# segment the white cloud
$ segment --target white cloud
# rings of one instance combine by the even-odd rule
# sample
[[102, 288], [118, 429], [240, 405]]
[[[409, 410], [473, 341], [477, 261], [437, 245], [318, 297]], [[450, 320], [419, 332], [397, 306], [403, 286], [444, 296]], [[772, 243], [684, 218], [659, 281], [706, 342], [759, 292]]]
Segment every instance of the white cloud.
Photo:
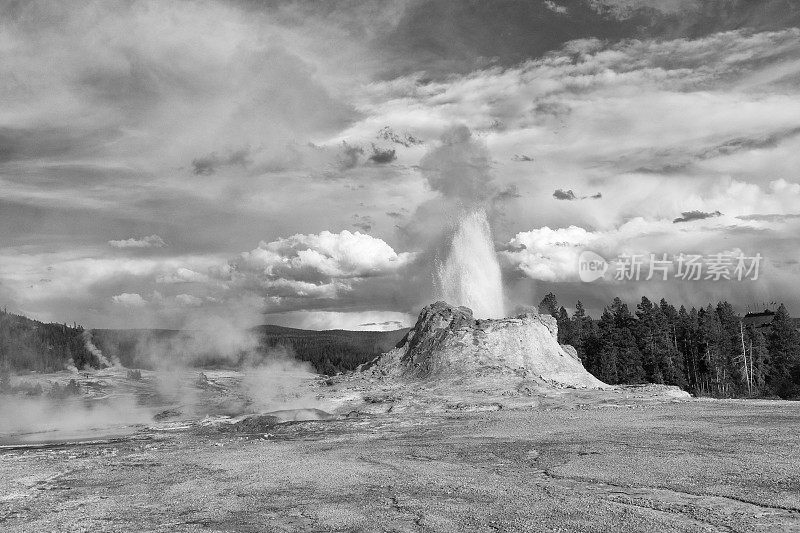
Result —
[[131, 238], [124, 240], [112, 240], [108, 241], [108, 244], [116, 248], [161, 248], [167, 245], [159, 235], [152, 235], [137, 239], [138, 238]]
[[357, 231], [352, 233], [346, 229], [338, 233], [324, 231], [318, 234], [300, 234], [270, 242], [261, 242], [257, 248], [249, 252], [242, 253], [236, 264], [239, 270], [258, 273], [270, 278], [281, 278], [316, 281], [324, 280], [360, 278], [384, 275], [398, 270], [410, 262], [412, 253], [396, 253], [385, 241]]
[[599, 236], [580, 227], [570, 226], [571, 227], [553, 229], [546, 227], [518, 233], [508, 244], [509, 251], [500, 252], [509, 262], [532, 279], [550, 281], [558, 281], [577, 277], [578, 256], [585, 249], [590, 247], [599, 240]]
[[759, 253], [771, 258], [781, 255], [780, 244], [773, 245], [762, 237], [769, 235], [778, 241], [791, 235], [796, 229], [797, 221], [793, 219], [786, 221], [745, 220], [725, 215], [721, 215], [678, 224], [668, 219], [650, 220], [639, 217], [632, 219], [618, 227], [606, 230], [590, 230], [575, 226], [553, 229], [545, 227], [517, 233], [500, 253], [508, 265], [535, 280], [555, 282], [578, 280], [578, 262], [581, 252], [588, 250], [598, 253], [612, 264], [621, 254], [641, 254], [649, 258], [650, 253], [658, 257], [665, 253], [671, 257], [680, 253], [693, 254], [711, 254], [724, 252], [734, 247], [749, 256]]
[[156, 277], [156, 283], [168, 284], [181, 283], [204, 283], [209, 281], [209, 276], [184, 267], [179, 267], [173, 272]]
[[113, 303], [126, 307], [143, 307], [148, 304], [145, 299], [140, 295], [136, 293], [121, 293], [123, 294], [116, 295], [112, 297]]

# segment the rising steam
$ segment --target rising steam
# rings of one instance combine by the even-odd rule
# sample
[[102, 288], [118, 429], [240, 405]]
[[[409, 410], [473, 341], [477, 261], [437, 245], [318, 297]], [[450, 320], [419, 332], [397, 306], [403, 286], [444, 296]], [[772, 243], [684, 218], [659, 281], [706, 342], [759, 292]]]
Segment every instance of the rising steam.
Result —
[[462, 214], [458, 221], [448, 256], [444, 262], [436, 261], [436, 279], [440, 297], [449, 303], [469, 307], [477, 318], [501, 318], [505, 316], [501, 272], [491, 237], [491, 231], [486, 213], [483, 209], [475, 209]]
[[[84, 342], [85, 348], [95, 357], [102, 368], [117, 367], [122, 367], [121, 362], [113, 355], [110, 361], [92, 341], [92, 336], [90, 331], [86, 330], [82, 335]], [[74, 362], [72, 366], [74, 369]]]

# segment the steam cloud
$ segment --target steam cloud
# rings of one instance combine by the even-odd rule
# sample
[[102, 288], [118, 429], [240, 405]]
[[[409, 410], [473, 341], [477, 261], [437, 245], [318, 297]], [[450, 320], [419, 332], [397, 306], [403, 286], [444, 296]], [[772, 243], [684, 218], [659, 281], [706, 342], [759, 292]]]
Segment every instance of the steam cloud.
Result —
[[421, 206], [406, 229], [412, 229], [411, 235], [422, 233], [429, 235], [428, 254], [422, 254], [428, 265], [435, 264], [434, 283], [440, 296], [452, 304], [469, 306], [479, 317], [504, 317], [504, 301], [500, 269], [493, 244], [490, 216], [497, 203], [509, 197], [497, 186], [492, 175], [490, 153], [484, 143], [474, 137], [465, 125], [457, 125], [442, 134], [440, 145], [431, 150], [421, 161], [422, 172], [431, 189], [440, 193], [439, 197]]
[[483, 143], [474, 138], [469, 128], [463, 125], [458, 125], [446, 131], [441, 138], [441, 145], [430, 152], [422, 159], [420, 166], [431, 189], [440, 192], [445, 199], [457, 201], [465, 206], [476, 206], [484, 204], [494, 196], [498, 191], [491, 173], [491, 161], [489, 151]]
[[[121, 362], [113, 355], [110, 361], [94, 343], [93, 345], [91, 332], [87, 329], [82, 335], [86, 349], [94, 356], [103, 368], [116, 367], [122, 368]], [[74, 367], [74, 362], [72, 366]]]

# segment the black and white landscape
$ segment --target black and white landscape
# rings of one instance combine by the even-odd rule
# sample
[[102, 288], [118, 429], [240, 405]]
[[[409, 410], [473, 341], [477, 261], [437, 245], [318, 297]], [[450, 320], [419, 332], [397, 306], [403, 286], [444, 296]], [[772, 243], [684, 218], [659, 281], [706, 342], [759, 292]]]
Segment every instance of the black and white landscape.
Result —
[[326, 0], [34, 1], [0, 0], [0, 531], [610, 531], [800, 531], [800, 282], [800, 4], [792, 0]]

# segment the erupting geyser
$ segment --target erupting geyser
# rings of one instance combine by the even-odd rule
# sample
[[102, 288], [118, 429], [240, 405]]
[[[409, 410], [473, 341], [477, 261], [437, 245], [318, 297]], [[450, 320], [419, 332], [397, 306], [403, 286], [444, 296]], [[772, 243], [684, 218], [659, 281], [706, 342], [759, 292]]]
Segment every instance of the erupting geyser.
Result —
[[477, 318], [501, 318], [505, 316], [501, 272], [494, 248], [488, 220], [484, 209], [476, 209], [463, 213], [459, 219], [448, 256], [444, 262], [437, 262], [436, 277], [441, 298], [452, 304], [470, 308]]

